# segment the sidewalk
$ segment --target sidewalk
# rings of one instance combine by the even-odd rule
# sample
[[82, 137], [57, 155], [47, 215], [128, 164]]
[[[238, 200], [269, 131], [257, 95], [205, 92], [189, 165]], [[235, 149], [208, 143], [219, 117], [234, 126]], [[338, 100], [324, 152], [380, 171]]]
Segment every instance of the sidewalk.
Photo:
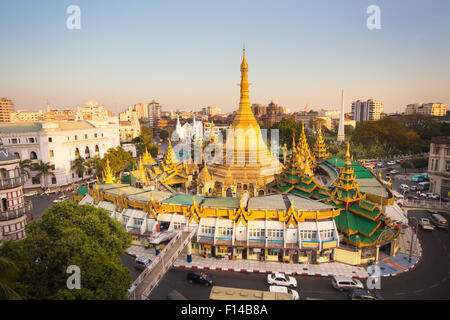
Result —
[[[188, 263], [186, 257], [186, 250], [183, 250], [174, 263], [174, 267], [181, 268], [187, 268], [207, 270], [258, 273], [274, 273], [279, 272], [292, 275], [296, 275], [319, 276], [330, 277], [338, 275], [356, 278], [368, 278], [369, 274], [365, 268], [361, 266], [353, 266], [338, 262], [333, 262], [318, 264], [291, 264], [279, 262], [265, 262], [250, 260], [230, 260], [211, 258], [205, 258], [201, 256], [192, 255], [192, 262]], [[380, 251], [379, 262], [380, 271], [382, 277], [393, 276], [411, 270], [420, 259], [422, 250], [418, 240], [414, 235], [413, 253], [411, 263], [409, 263], [409, 257], [411, 233], [411, 228], [403, 229], [400, 236], [399, 251], [396, 257], [387, 256]], [[144, 247], [132, 245], [125, 253], [135, 257], [137, 256], [145, 258], [154, 259], [155, 255], [154, 249], [145, 249]]]

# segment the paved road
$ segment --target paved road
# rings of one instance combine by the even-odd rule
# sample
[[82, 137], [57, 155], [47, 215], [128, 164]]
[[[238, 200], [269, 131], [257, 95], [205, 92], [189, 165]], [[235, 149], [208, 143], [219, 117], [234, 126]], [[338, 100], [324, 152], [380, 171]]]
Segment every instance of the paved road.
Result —
[[[31, 212], [33, 215], [34, 220], [35, 220], [39, 219], [44, 212], [53, 204], [53, 200], [57, 199], [61, 194], [58, 195], [54, 194], [49, 194], [51, 195], [40, 197], [41, 196], [29, 197], [25, 197], [26, 200], [31, 200], [33, 204], [33, 208], [32, 208]], [[67, 192], [69, 193], [65, 193], [69, 198], [71, 200], [73, 199], [73, 195], [72, 192]], [[28, 221], [30, 221], [30, 214], [27, 214], [28, 218]]]
[[[406, 299], [410, 300], [419, 299], [450, 299], [450, 235], [448, 230], [435, 229], [432, 233], [420, 229], [418, 234], [423, 248], [424, 256], [412, 271], [393, 277], [381, 278], [381, 295], [388, 300]], [[189, 299], [196, 300], [205, 300], [209, 298], [210, 288], [197, 284], [189, 284], [186, 280], [187, 269], [172, 268], [162, 280], [160, 284], [152, 293], [151, 299], [164, 300], [169, 292], [175, 289]], [[319, 277], [296, 276], [299, 285], [298, 289], [301, 299], [312, 298], [318, 299], [337, 300], [347, 299], [347, 295], [336, 291], [331, 287], [329, 278]], [[212, 271], [206, 272], [217, 285], [262, 290], [269, 290], [266, 281], [266, 275], [260, 274]], [[140, 272], [133, 267], [134, 259], [124, 254], [121, 258], [125, 266], [129, 267], [135, 280]], [[429, 215], [426, 211], [410, 211], [409, 215], [418, 218]], [[442, 213], [442, 215], [450, 221], [450, 214]]]

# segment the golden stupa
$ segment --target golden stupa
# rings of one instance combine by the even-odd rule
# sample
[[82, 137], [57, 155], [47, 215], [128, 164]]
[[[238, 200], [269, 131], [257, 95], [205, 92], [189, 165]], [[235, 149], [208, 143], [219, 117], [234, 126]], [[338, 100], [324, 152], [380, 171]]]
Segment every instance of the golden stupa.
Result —
[[243, 190], [248, 190], [251, 195], [261, 194], [266, 192], [266, 184], [270, 182], [274, 179], [274, 175], [281, 172], [282, 166], [276, 157], [270, 154], [266, 144], [263, 139], [260, 127], [255, 118], [251, 108], [249, 97], [248, 66], [245, 57], [245, 50], [244, 48], [241, 69], [240, 99], [239, 108], [231, 125], [227, 133], [226, 141], [223, 152], [223, 162], [220, 164], [213, 163], [208, 166], [210, 174], [220, 187], [216, 190], [218, 195], [235, 196], [242, 195]]

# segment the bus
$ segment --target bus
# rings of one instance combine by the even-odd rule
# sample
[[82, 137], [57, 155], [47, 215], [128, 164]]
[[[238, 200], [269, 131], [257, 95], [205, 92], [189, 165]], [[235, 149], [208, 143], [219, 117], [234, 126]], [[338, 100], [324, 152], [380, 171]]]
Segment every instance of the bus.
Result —
[[246, 289], [236, 288], [217, 286], [213, 286], [210, 295], [210, 300], [294, 300], [293, 295], [286, 293], [257, 290]]
[[428, 174], [418, 174], [420, 175], [415, 175], [412, 177], [412, 181], [415, 182], [420, 182], [427, 181], [429, 180], [428, 175]]

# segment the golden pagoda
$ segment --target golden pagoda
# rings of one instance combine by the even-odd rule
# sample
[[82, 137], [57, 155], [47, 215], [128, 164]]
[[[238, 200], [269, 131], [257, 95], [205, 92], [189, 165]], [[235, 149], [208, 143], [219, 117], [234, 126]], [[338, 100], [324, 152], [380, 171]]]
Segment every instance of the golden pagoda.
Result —
[[158, 163], [153, 159], [153, 158], [146, 148], [142, 158], [143, 164], [145, 166], [152, 166]]
[[115, 184], [117, 181], [114, 170], [110, 167], [109, 157], [106, 160], [106, 167], [103, 169], [102, 174], [102, 179], [104, 184]]
[[325, 143], [323, 139], [321, 130], [321, 126], [319, 125], [318, 133], [318, 137], [316, 140], [313, 150], [315, 157], [317, 161], [324, 161], [329, 158], [329, 155], [326, 148]]
[[[316, 168], [316, 159], [314, 155], [315, 154], [312, 154], [307, 141], [306, 135], [304, 129], [304, 123], [302, 120], [302, 130], [299, 139], [298, 145], [296, 146], [298, 154], [298, 161], [300, 162], [300, 166], [303, 168], [308, 167], [312, 169]], [[304, 164], [307, 163], [307, 165]]]
[[209, 166], [209, 171], [213, 179], [221, 186], [217, 193], [236, 196], [241, 195], [244, 190], [248, 190], [251, 195], [266, 193], [266, 186], [260, 183], [261, 181], [269, 182], [274, 179], [274, 174], [281, 172], [282, 166], [276, 157], [270, 154], [262, 136], [260, 127], [251, 109], [249, 96], [248, 67], [245, 56], [245, 48], [240, 69], [241, 71], [240, 98], [239, 108], [229, 129], [224, 147], [223, 160], [221, 164], [214, 163]]

